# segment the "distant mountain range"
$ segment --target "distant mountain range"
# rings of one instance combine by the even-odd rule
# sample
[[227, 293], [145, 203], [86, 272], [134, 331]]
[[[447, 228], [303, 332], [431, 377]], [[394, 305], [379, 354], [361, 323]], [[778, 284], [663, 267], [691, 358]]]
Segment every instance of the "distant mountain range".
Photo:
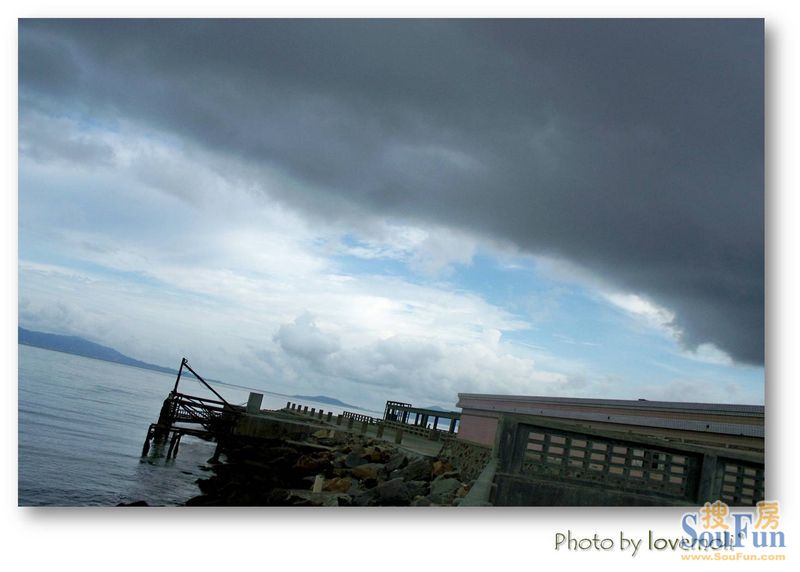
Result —
[[292, 395], [293, 398], [309, 400], [321, 403], [343, 407], [349, 407], [353, 408], [362, 409], [361, 407], [343, 402], [335, 398], [320, 395], [316, 396]]
[[450, 409], [443, 408], [435, 405], [431, 405], [427, 407], [424, 409], [428, 409], [436, 411], [445, 412], [451, 412], [454, 410]]
[[97, 344], [76, 336], [67, 336], [33, 331], [18, 327], [18, 340], [19, 344], [42, 348], [110, 362], [166, 373], [177, 374], [177, 370], [170, 368], [148, 363], [128, 357], [112, 348]]

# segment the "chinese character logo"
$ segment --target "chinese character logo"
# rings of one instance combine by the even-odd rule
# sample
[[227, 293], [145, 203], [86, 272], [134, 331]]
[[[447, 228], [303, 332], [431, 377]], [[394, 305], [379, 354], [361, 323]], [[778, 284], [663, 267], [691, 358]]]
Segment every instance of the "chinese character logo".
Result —
[[713, 503], [706, 502], [700, 511], [702, 516], [701, 520], [703, 527], [709, 530], [719, 529], [726, 530], [730, 527], [726, 521], [729, 514], [729, 510], [728, 505], [718, 500]]

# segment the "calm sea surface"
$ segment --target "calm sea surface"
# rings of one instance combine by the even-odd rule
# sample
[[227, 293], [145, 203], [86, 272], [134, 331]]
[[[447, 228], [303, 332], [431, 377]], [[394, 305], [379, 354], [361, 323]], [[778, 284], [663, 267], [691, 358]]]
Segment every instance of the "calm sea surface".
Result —
[[[163, 400], [172, 388], [175, 378], [170, 375], [32, 347], [19, 345], [19, 475], [18, 500], [20, 506], [44, 505], [59, 506], [113, 506], [120, 502], [144, 500], [151, 505], [177, 505], [200, 493], [194, 481], [205, 474], [206, 461], [213, 454], [214, 444], [190, 437], [182, 438], [178, 458], [168, 461], [151, 453], [147, 460], [139, 457], [148, 425], [156, 421]], [[249, 389], [214, 383], [216, 389], [231, 403], [244, 404], [247, 400]], [[191, 375], [182, 377], [181, 391], [195, 395], [212, 396], [200, 383], [190, 381]], [[289, 398], [279, 394], [265, 393], [262, 408], [276, 409], [284, 406]], [[341, 411], [324, 404], [315, 404], [326, 410]], [[303, 400], [303, 404], [315, 405], [313, 401]]]

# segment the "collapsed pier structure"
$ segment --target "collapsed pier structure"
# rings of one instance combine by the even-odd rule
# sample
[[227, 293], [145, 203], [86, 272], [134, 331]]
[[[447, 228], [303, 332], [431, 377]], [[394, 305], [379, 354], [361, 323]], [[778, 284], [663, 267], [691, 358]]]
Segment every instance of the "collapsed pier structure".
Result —
[[[164, 401], [157, 422], [149, 426], [143, 447], [141, 457], [148, 456], [152, 442], [161, 443], [170, 442], [166, 457], [173, 458], [177, 455], [181, 439], [185, 434], [208, 440], [216, 439], [218, 443], [231, 433], [244, 408], [229, 403], [189, 365], [184, 357], [181, 362], [173, 389]], [[178, 391], [184, 370], [189, 372], [219, 399], [211, 399], [185, 394]]]
[[[469, 493], [462, 499], [461, 506], [691, 506], [720, 500], [732, 506], [752, 506], [765, 498], [764, 437], [764, 406], [473, 394], [459, 394], [458, 412], [416, 407], [409, 403], [387, 400], [382, 418], [346, 411], [336, 413], [289, 401], [278, 411], [261, 410], [262, 394], [251, 393], [247, 406], [230, 404], [183, 360], [174, 387], [163, 404], [158, 421], [149, 427], [141, 455], [147, 456], [152, 442], [169, 443], [167, 458], [176, 456], [183, 435], [217, 441], [216, 458], [228, 439], [280, 439], [294, 443], [313, 434], [350, 435], [385, 441], [416, 455], [448, 459], [472, 483]], [[193, 396], [177, 391], [185, 369], [210, 390], [216, 399]]]

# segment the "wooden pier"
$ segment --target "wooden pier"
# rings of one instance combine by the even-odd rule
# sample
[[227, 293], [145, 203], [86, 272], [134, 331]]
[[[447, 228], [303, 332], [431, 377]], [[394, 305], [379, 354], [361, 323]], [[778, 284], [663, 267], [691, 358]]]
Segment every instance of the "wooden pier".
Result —
[[[158, 421], [149, 426], [141, 454], [143, 457], [148, 455], [152, 443], [169, 443], [166, 458], [176, 458], [181, 439], [185, 434], [208, 440], [214, 440], [218, 443], [215, 458], [219, 455], [220, 444], [233, 430], [239, 417], [246, 409], [242, 406], [230, 404], [189, 365], [187, 360], [183, 357], [177, 376], [174, 387], [163, 403]], [[185, 369], [215, 395], [219, 399], [211, 399], [180, 393], [178, 388]]]

